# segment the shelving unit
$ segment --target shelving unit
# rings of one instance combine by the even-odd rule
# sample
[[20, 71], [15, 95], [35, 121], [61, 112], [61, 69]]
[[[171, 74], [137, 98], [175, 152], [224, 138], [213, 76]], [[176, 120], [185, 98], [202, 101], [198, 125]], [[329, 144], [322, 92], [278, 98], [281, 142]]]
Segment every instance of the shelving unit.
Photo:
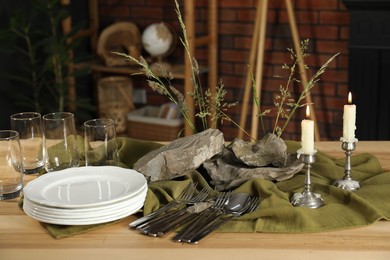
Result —
[[[184, 21], [186, 28], [188, 40], [191, 56], [193, 56], [198, 46], [207, 46], [208, 54], [207, 68], [201, 68], [200, 73], [208, 73], [208, 85], [212, 94], [216, 94], [217, 78], [217, 31], [218, 11], [217, 0], [208, 0], [208, 31], [207, 35], [201, 36], [196, 36], [195, 13], [196, 9], [195, 0], [183, 0], [184, 14]], [[91, 49], [96, 52], [98, 33], [99, 16], [98, 7], [98, 0], [89, 0], [89, 21], [91, 27], [79, 33], [76, 37], [91, 37]], [[129, 75], [140, 71], [136, 68], [132, 67], [110, 67], [106, 66], [102, 63], [96, 62], [84, 63], [91, 68], [94, 81], [96, 83], [102, 73], [113, 74], [122, 74]], [[188, 93], [193, 91], [191, 64], [186, 53], [184, 65], [172, 67], [172, 73], [176, 79], [182, 79], [184, 82], [184, 93]], [[192, 121], [195, 121], [195, 107], [194, 102], [191, 97], [186, 97], [186, 102], [189, 108]], [[70, 31], [71, 27], [71, 17], [68, 17], [63, 24], [63, 28], [65, 33]], [[69, 93], [75, 98], [75, 82], [69, 79]], [[187, 136], [193, 134], [192, 130], [186, 122], [184, 134]], [[62, 4], [69, 5], [72, 0], [60, 0]], [[75, 65], [71, 64], [68, 69], [75, 70]]]

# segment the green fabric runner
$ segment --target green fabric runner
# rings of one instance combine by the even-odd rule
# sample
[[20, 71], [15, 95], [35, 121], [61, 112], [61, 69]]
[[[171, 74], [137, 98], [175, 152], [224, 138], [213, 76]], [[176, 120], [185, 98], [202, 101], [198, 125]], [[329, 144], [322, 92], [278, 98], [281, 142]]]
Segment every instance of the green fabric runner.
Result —
[[[312, 191], [321, 195], [325, 202], [323, 207], [316, 209], [311, 209], [291, 206], [290, 199], [294, 193], [303, 191], [305, 175], [304, 171], [295, 175], [292, 179], [276, 183], [260, 179], [251, 179], [234, 190], [234, 192], [248, 192], [254, 195], [258, 195], [262, 198], [259, 209], [228, 223], [218, 230], [224, 232], [266, 232], [283, 233], [320, 232], [364, 226], [371, 224], [381, 219], [390, 220], [390, 172], [384, 172], [376, 158], [369, 154], [361, 154], [352, 156], [351, 160], [352, 166], [352, 177], [360, 181], [361, 187], [357, 192], [346, 191], [333, 186], [332, 183], [344, 175], [344, 166], [345, 158], [335, 159], [319, 151], [316, 156], [316, 161], [313, 165], [311, 177], [312, 185]], [[208, 186], [206, 179], [197, 171], [191, 171], [183, 177], [173, 180], [150, 183], [147, 196], [143, 210], [143, 214], [148, 214], [179, 195], [184, 188], [192, 181], [197, 181], [200, 186]], [[155, 143], [135, 140], [128, 138], [118, 138], [121, 163], [130, 168], [141, 157], [146, 153], [161, 146]], [[43, 224], [53, 237], [60, 238], [84, 232], [116, 222], [100, 225], [76, 226], [62, 226], [47, 224]], [[290, 152], [296, 151], [299, 147], [299, 142], [286, 141]]]

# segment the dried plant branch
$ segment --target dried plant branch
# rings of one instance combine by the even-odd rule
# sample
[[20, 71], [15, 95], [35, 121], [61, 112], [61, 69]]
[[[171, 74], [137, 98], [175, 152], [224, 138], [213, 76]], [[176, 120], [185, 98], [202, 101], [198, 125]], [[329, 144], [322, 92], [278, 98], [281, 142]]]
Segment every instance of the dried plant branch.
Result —
[[[303, 88], [301, 94], [296, 101], [292, 96], [290, 90], [292, 83], [301, 83], [301, 80], [294, 77], [297, 66], [300, 62], [304, 62], [304, 59], [309, 55], [307, 51], [309, 44], [309, 40], [307, 39], [300, 42], [300, 55], [296, 54], [293, 49], [289, 48], [287, 49], [293, 62], [292, 65], [283, 64], [281, 68], [290, 71], [285, 85], [279, 85], [279, 93], [275, 96], [273, 101], [276, 111], [275, 120], [273, 126], [272, 133], [280, 137], [298, 108], [303, 106], [302, 101], [309, 95], [311, 90], [318, 81], [320, 76], [324, 73], [329, 64], [340, 54], [338, 53], [334, 55], [324, 63], [316, 73], [312, 77]], [[260, 101], [258, 100], [255, 88], [253, 88], [253, 93], [255, 105], [257, 106], [264, 134], [265, 132], [263, 120], [263, 116], [270, 113], [272, 110], [266, 110], [262, 112], [260, 106]], [[280, 125], [280, 119], [286, 119], [281, 127]], [[308, 65], [304, 64], [305, 69], [308, 69]], [[252, 74], [252, 81], [254, 86], [254, 80]], [[280, 76], [274, 76], [278, 78], [284, 78]], [[300, 60], [299, 56], [303, 58]]]
[[185, 102], [184, 101], [184, 96], [177, 89], [172, 86], [171, 81], [173, 79], [173, 75], [170, 71], [165, 70], [163, 66], [156, 64], [155, 69], [158, 74], [155, 73], [155, 72], [143, 57], [141, 56], [137, 59], [125, 53], [114, 52], [112, 53], [123, 57], [140, 66], [140, 73], [136, 74], [144, 74], [147, 78], [148, 86], [153, 90], [166, 97], [177, 106], [179, 110], [190, 127], [194, 132], [196, 129], [194, 122], [192, 122], [190, 114]]
[[[211, 95], [211, 92], [208, 88], [205, 92], [200, 84], [199, 67], [197, 60], [191, 56], [191, 53], [186, 29], [177, 0], [175, 0], [175, 10], [182, 30], [183, 36], [180, 40], [185, 49], [188, 60], [189, 58], [191, 69], [191, 79], [194, 91], [184, 94], [189, 96], [193, 99], [198, 111], [195, 115], [196, 117], [200, 118], [202, 125], [204, 131], [208, 128], [208, 117], [214, 127], [217, 127], [218, 123], [228, 119], [227, 115], [223, 112], [237, 103], [227, 103], [223, 101], [227, 93], [221, 80], [217, 88], [216, 96]], [[112, 53], [123, 57], [140, 66], [140, 73], [135, 74], [144, 74], [147, 78], [148, 85], [155, 91], [162, 95], [167, 96], [170, 101], [176, 104], [184, 118], [194, 132], [196, 132], [196, 127], [195, 122], [193, 122], [188, 108], [185, 101], [185, 96], [178, 91], [171, 83], [173, 76], [171, 72], [166, 71], [164, 67], [158, 64], [154, 64], [154, 70], [151, 67], [143, 57], [136, 58], [124, 53], [114, 52]]]
[[207, 111], [205, 106], [203, 90], [200, 84], [199, 75], [199, 66], [196, 60], [192, 56], [189, 45], [186, 27], [181, 14], [180, 7], [177, 0], [175, 0], [175, 11], [184, 37], [179, 37], [180, 40], [184, 48], [188, 59], [191, 65], [191, 78], [193, 85], [193, 89], [194, 89], [193, 93], [189, 93], [192, 97], [197, 105], [200, 112], [198, 114], [201, 120], [204, 129], [208, 128], [207, 120], [206, 116], [210, 113]]

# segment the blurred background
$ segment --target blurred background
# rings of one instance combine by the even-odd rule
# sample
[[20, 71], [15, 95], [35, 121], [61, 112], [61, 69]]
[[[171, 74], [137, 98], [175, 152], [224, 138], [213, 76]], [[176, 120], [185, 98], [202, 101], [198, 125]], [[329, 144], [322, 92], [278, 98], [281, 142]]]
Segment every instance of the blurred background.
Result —
[[[117, 78], [111, 83], [117, 91], [122, 83], [130, 87], [132, 105], [120, 94], [114, 97], [125, 109], [126, 115], [121, 115], [123, 128], [131, 127], [127, 114], [147, 106], [159, 107], [170, 101], [149, 88], [144, 76], [133, 76], [134, 65], [124, 64], [113, 65], [97, 51], [102, 34], [106, 29], [105, 46], [118, 47], [120, 51], [140, 53], [150, 61], [158, 59], [180, 75], [171, 82], [173, 86], [184, 93], [185, 79], [183, 75], [184, 50], [178, 39], [182, 34], [172, 0], [128, 0], [70, 1], [69, 5], [61, 6], [59, 0], [41, 1], [14, 1], [0, 1], [1, 52], [0, 67], [1, 80], [0, 91], [0, 129], [9, 128], [9, 116], [16, 112], [41, 109], [42, 113], [64, 109], [75, 113], [79, 123], [112, 111], [102, 111], [103, 102], [107, 102], [108, 92], [99, 98], [99, 89], [107, 89], [100, 80], [110, 77], [127, 77], [131, 83], [124, 83]], [[311, 94], [321, 140], [338, 140], [342, 134], [342, 114], [349, 90], [353, 95], [353, 101], [357, 106], [357, 139], [362, 140], [390, 140], [390, 104], [388, 100], [390, 89], [390, 80], [386, 76], [390, 66], [390, 0], [291, 0], [300, 40], [308, 39], [307, 75], [309, 79], [333, 54], [340, 53], [330, 65], [312, 90]], [[196, 36], [206, 35], [210, 28], [209, 21], [215, 19], [217, 31], [216, 53], [217, 65], [214, 69], [218, 79], [222, 80], [227, 91], [225, 102], [238, 104], [225, 112], [236, 122], [240, 122], [247, 74], [256, 17], [258, 0], [218, 0], [217, 15], [209, 16], [209, 0], [197, 0], [192, 14], [188, 14], [184, 10], [187, 1], [178, 1], [184, 17], [193, 14]], [[291, 64], [289, 48], [294, 48], [291, 26], [285, 0], [269, 0], [266, 15], [266, 29], [261, 90], [262, 110], [274, 108], [273, 102], [281, 84], [285, 85], [287, 80], [273, 77], [279, 75], [287, 76], [282, 68], [283, 64]], [[173, 37], [173, 42], [165, 53], [155, 56], [142, 45], [141, 38], [146, 29], [161, 22], [165, 22]], [[36, 76], [43, 79], [34, 86], [27, 82], [26, 78], [31, 79], [31, 55], [26, 55], [26, 39], [7, 30], [12, 26], [26, 29], [27, 25], [35, 50]], [[91, 4], [95, 10], [97, 27], [94, 33], [95, 41], [91, 46], [91, 36], [81, 38], [70, 46], [66, 42], [67, 36], [75, 34], [90, 26]], [[303, 109], [299, 109], [282, 135], [284, 139], [300, 140], [300, 121], [305, 117]], [[201, 67], [207, 67], [210, 59], [208, 44], [194, 48], [194, 55]], [[233, 122], [225, 120], [219, 127], [228, 141], [238, 136], [238, 128]], [[84, 62], [84, 66], [79, 66], [76, 74], [72, 73], [75, 81], [74, 90], [69, 92], [68, 69], [70, 58], [73, 64]], [[120, 29], [106, 30], [122, 21], [133, 25], [122, 35]], [[273, 130], [274, 114], [264, 116], [264, 125], [267, 132]], [[61, 21], [71, 16], [70, 34], [64, 35]], [[298, 97], [302, 88], [300, 84], [294, 83], [290, 86], [293, 99]], [[55, 58], [62, 66], [62, 79], [50, 63]], [[209, 75], [206, 68], [200, 79], [204, 88], [209, 87], [207, 79]], [[247, 113], [245, 129], [250, 130], [252, 111]], [[70, 47], [74, 56], [68, 57]], [[129, 134], [128, 129], [123, 129], [123, 134]], [[180, 131], [175, 124], [174, 131]], [[15, 13], [21, 13], [16, 19]], [[85, 63], [93, 59], [94, 63]], [[250, 98], [250, 107], [254, 104]], [[48, 3], [52, 5], [49, 12]]]

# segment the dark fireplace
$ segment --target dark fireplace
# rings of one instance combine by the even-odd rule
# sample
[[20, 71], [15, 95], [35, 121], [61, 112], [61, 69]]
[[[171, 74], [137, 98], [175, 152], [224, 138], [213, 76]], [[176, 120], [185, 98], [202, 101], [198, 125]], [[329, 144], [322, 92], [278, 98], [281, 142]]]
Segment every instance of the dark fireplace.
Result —
[[353, 101], [357, 106], [357, 128], [356, 135], [359, 140], [390, 140], [390, 0], [343, 0], [350, 13], [349, 67], [349, 86], [350, 90], [353, 94]]

